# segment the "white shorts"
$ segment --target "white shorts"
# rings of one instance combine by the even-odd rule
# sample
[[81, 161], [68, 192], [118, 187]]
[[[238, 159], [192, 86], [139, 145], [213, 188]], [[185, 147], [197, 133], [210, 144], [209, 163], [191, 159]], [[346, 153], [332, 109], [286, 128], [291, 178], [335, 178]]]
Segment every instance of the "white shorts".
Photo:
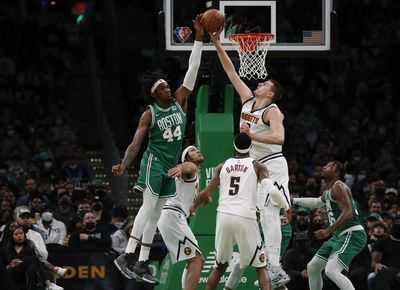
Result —
[[[271, 159], [265, 158], [267, 159], [261, 162], [267, 167], [269, 173], [269, 177], [271, 181], [285, 196], [288, 203], [290, 204], [290, 196], [289, 189], [288, 185], [289, 181], [288, 167], [286, 159], [283, 155], [282, 157], [275, 158], [271, 157]], [[266, 197], [262, 191], [262, 187], [258, 185], [258, 191], [257, 198], [258, 196], [257, 204], [258, 208], [262, 210], [262, 206], [271, 205], [278, 206], [274, 201], [270, 200], [268, 192]]]
[[190, 259], [196, 256], [196, 251], [201, 254], [197, 241], [192, 231], [188, 225], [185, 215], [177, 209], [178, 210], [168, 209], [163, 209], [158, 223], [158, 228], [167, 247], [170, 254], [171, 259], [173, 263]]
[[234, 245], [238, 244], [240, 263], [240, 267], [242, 268], [249, 265], [258, 268], [266, 265], [266, 257], [262, 245], [259, 228], [256, 220], [230, 214], [217, 212], [215, 243], [215, 258], [217, 264], [223, 264], [231, 261]]

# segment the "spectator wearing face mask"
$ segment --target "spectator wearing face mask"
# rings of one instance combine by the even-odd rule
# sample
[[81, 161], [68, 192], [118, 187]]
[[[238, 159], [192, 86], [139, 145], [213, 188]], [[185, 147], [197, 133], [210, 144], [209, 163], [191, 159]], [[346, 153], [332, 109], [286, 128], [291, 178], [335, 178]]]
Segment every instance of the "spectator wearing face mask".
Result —
[[107, 214], [107, 209], [105, 209], [103, 201], [100, 197], [100, 196], [95, 195], [93, 200], [91, 204], [91, 207], [94, 215], [96, 219], [96, 221], [98, 228], [102, 228], [104, 226], [108, 224], [111, 218], [109, 214]]
[[308, 229], [308, 238], [310, 242], [310, 247], [316, 250], [318, 250], [326, 239], [324, 240], [319, 240], [315, 238], [314, 232], [315, 232], [324, 228], [325, 228], [322, 217], [319, 215], [315, 215], [311, 220]]
[[82, 214], [82, 224], [83, 228], [75, 230], [71, 235], [69, 239], [69, 245], [73, 250], [86, 251], [106, 251], [111, 249], [111, 240], [110, 236], [103, 233], [97, 228], [96, 219], [94, 215], [91, 211], [89, 211]]
[[72, 203], [69, 194], [63, 189], [61, 189], [58, 195], [58, 205], [55, 210], [54, 214], [54, 218], [64, 223], [65, 227], [68, 229], [75, 215], [75, 214], [72, 207]]
[[47, 246], [54, 244], [61, 245], [63, 241], [67, 234], [65, 224], [55, 219], [53, 213], [53, 208], [50, 206], [46, 206], [42, 208], [40, 220], [35, 223], [32, 227], [40, 233], [41, 233], [44, 241]]
[[93, 212], [92, 211], [91, 205], [87, 199], [80, 199], [76, 204], [76, 211], [75, 211], [73, 219], [71, 221], [70, 225], [67, 229], [68, 234], [70, 234], [77, 229], [83, 228], [82, 227], [82, 222], [83, 214], [89, 211]]
[[351, 280], [356, 289], [367, 289], [367, 277], [370, 272], [371, 258], [371, 251], [375, 243], [383, 238], [387, 235], [387, 228], [385, 224], [381, 221], [377, 221], [372, 225], [371, 230], [372, 235], [368, 235], [368, 240], [367, 244], [363, 250], [355, 257], [351, 264], [348, 274], [349, 279]]
[[129, 238], [130, 234], [133, 224], [133, 220], [130, 221], [125, 223], [121, 228], [116, 231], [111, 235], [112, 245], [112, 249], [119, 254], [122, 254], [125, 250], [128, 243]]
[[394, 220], [393, 226], [389, 235], [377, 241], [373, 246], [371, 256], [371, 267], [373, 272], [368, 275], [368, 286], [369, 290], [395, 290], [400, 288], [400, 279], [399, 281], [400, 273], [400, 215], [397, 215]]
[[106, 234], [111, 235], [118, 230], [121, 229], [124, 224], [125, 224], [128, 217], [128, 211], [125, 205], [120, 204], [116, 204], [112, 207], [111, 214], [111, 222], [107, 223], [100, 227], [101, 231], [105, 233]]
[[290, 282], [285, 286], [290, 290], [309, 290], [308, 279], [307, 265], [311, 260], [316, 252], [315, 250], [310, 247], [310, 243], [307, 234], [303, 232], [298, 232], [294, 237], [294, 246], [286, 252], [283, 258], [282, 263], [283, 268], [287, 273], [290, 277]]

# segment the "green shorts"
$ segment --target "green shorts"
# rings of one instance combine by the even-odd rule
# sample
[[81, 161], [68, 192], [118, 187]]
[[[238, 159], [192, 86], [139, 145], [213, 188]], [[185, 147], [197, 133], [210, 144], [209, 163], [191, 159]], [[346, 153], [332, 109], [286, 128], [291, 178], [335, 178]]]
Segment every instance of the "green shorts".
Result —
[[340, 264], [348, 271], [350, 263], [356, 255], [362, 251], [366, 244], [367, 240], [367, 236], [364, 230], [358, 230], [356, 231], [350, 231], [344, 234], [340, 237], [334, 235], [320, 247], [316, 254], [316, 256], [326, 261], [334, 256], [338, 255], [338, 259]]
[[287, 224], [285, 225], [281, 225], [281, 232], [282, 236], [281, 245], [280, 256], [283, 257], [288, 247], [291, 240], [292, 234], [292, 229], [291, 224]]
[[138, 178], [134, 187], [134, 191], [139, 192], [143, 192], [144, 188], [148, 188], [151, 194], [160, 198], [167, 198], [172, 197], [176, 195], [176, 191], [175, 180], [167, 175], [167, 172], [162, 162], [153, 154], [146, 151], [143, 155], [141, 162], [140, 167]]

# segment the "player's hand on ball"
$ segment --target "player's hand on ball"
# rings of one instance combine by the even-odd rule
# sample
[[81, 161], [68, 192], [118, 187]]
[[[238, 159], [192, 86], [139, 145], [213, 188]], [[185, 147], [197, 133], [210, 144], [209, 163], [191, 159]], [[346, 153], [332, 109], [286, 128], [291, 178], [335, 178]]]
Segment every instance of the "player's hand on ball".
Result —
[[196, 16], [195, 20], [192, 20], [194, 28], [196, 32], [196, 34], [198, 34], [202, 36], [203, 34], [204, 36], [205, 31], [203, 27], [200, 22], [201, 16], [202, 18], [203, 13], [201, 13]]
[[124, 174], [125, 170], [124, 166], [121, 164], [117, 164], [112, 167], [112, 171], [113, 175], [118, 176], [122, 176], [120, 175]]
[[209, 32], [210, 39], [211, 39], [213, 43], [215, 43], [219, 41], [219, 38], [222, 31], [223, 31], [224, 26], [223, 23], [217, 32]]

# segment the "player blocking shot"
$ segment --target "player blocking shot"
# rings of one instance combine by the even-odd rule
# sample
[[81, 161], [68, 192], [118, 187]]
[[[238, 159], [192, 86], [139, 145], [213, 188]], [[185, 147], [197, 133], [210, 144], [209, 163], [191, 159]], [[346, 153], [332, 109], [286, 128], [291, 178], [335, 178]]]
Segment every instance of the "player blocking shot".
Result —
[[[282, 197], [290, 206], [290, 197], [288, 185], [289, 179], [287, 160], [282, 153], [282, 147], [285, 137], [285, 131], [283, 123], [284, 116], [276, 104], [282, 96], [282, 88], [278, 81], [272, 79], [260, 81], [256, 89], [252, 91], [239, 76], [232, 62], [219, 41], [219, 37], [222, 31], [222, 27], [216, 34], [210, 34], [221, 63], [227, 75], [240, 97], [242, 104], [240, 120], [240, 130], [251, 138], [252, 144], [249, 156], [264, 164], [268, 168], [270, 181], [279, 190]], [[269, 264], [268, 265], [273, 290], [289, 282], [290, 278], [280, 265], [280, 258], [283, 253], [280, 248], [286, 249], [291, 237], [291, 229], [289, 224], [281, 228], [280, 206], [271, 199], [271, 193], [267, 192], [265, 197], [260, 186], [258, 206]], [[240, 268], [237, 263], [233, 269], [227, 283], [230, 289], [235, 289], [245, 269]]]
[[[168, 170], [176, 166], [181, 155], [183, 137], [186, 125], [187, 100], [193, 90], [201, 60], [204, 30], [200, 23], [201, 15], [197, 15], [193, 23], [196, 32], [195, 41], [189, 60], [188, 68], [183, 83], [172, 96], [170, 87], [163, 74], [157, 72], [145, 74], [142, 80], [144, 84], [144, 90], [153, 100], [141, 117], [133, 139], [126, 151], [121, 164], [114, 165], [112, 169], [113, 174], [117, 176], [122, 175], [137, 155], [140, 147], [147, 133], [148, 133], [149, 142], [141, 160], [139, 174], [134, 190], [143, 194], [143, 203], [136, 216], [125, 252], [115, 259], [114, 263], [123, 275], [129, 279], [135, 279], [158, 285], [158, 280], [150, 274], [148, 263], [150, 250], [160, 215], [167, 199], [176, 195], [176, 189], [175, 180], [168, 175]], [[141, 246], [138, 261], [135, 261], [134, 253], [139, 244]]]

